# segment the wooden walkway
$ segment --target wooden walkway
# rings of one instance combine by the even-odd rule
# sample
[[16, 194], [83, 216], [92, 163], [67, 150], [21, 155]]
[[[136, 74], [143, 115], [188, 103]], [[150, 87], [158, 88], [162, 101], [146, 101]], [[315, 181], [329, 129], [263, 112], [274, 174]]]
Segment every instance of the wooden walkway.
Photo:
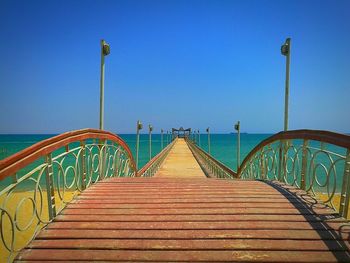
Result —
[[350, 229], [342, 226], [341, 219], [334, 218], [333, 211], [319, 204], [313, 205], [307, 201], [313, 201], [301, 192], [285, 188], [276, 184], [269, 184], [258, 181], [247, 181], [210, 179], [205, 177], [185, 144], [181, 140], [176, 143], [156, 177], [150, 178], [119, 178], [101, 182], [86, 190], [64, 209], [62, 213], [50, 224], [20, 253], [17, 260], [30, 262], [55, 260], [68, 261], [106, 261], [173, 262], [177, 261], [202, 262], [234, 261], [239, 262], [350, 262], [349, 249], [349, 237]]
[[159, 170], [155, 175], [155, 177], [162, 177], [183, 178], [188, 178], [192, 177], [199, 178], [204, 178], [205, 176], [204, 172], [203, 172], [193, 155], [186, 143], [184, 139], [179, 138], [176, 143], [173, 147], [171, 152], [168, 155], [162, 166]]

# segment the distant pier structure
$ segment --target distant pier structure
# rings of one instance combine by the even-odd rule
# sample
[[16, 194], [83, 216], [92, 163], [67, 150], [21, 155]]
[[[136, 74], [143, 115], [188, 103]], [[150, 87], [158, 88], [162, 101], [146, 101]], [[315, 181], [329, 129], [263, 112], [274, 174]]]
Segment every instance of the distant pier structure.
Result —
[[183, 127], [178, 128], [180, 129], [172, 128], [173, 139], [174, 138], [178, 137], [181, 138], [188, 138], [191, 134], [191, 128], [184, 129]]

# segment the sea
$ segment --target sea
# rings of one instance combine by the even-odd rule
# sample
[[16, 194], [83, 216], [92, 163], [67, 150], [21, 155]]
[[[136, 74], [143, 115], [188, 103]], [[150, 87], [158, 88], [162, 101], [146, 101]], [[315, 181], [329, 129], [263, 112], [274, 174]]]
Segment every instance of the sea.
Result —
[[[209, 139], [207, 134], [201, 134], [198, 141], [197, 135], [197, 144], [204, 150], [208, 152], [208, 142], [210, 138], [210, 150], [212, 156], [233, 170], [237, 172], [237, 136], [234, 132], [229, 134], [211, 134]], [[0, 160], [12, 155], [38, 142], [56, 135], [54, 134], [37, 135], [33, 134], [26, 134], [16, 135], [13, 134], [9, 135], [0, 135]], [[251, 150], [263, 140], [271, 136], [273, 134], [258, 134], [242, 133], [240, 137], [240, 161], [241, 163]], [[344, 167], [343, 162], [338, 162], [336, 169], [332, 170], [329, 177], [322, 166], [318, 166], [316, 170], [318, 177], [320, 186], [325, 187], [328, 180], [332, 186], [335, 182], [339, 190], [341, 186]], [[143, 167], [150, 159], [149, 154], [149, 134], [140, 134], [139, 159], [139, 169]], [[136, 134], [118, 134], [128, 145], [135, 159], [136, 157]], [[161, 134], [152, 134], [151, 139], [151, 144], [152, 158], [161, 151]], [[331, 167], [332, 156], [320, 153], [317, 158], [319, 163], [326, 164], [327, 168]], [[332, 146], [329, 151], [345, 155], [345, 150]], [[163, 146], [165, 147], [170, 141], [171, 137], [163, 134]], [[0, 190], [4, 186], [11, 182], [12, 178], [8, 178], [0, 182]], [[323, 145], [312, 143], [312, 145], [316, 150], [323, 147]], [[30, 167], [28, 167], [27, 172], [29, 171]]]
[[[227, 166], [236, 171], [237, 163], [237, 134], [210, 134], [210, 139], [207, 134], [201, 134], [197, 141], [200, 147], [206, 151], [208, 151], [208, 138], [210, 141], [210, 147], [211, 155]], [[0, 135], [0, 160], [12, 155], [36, 143], [51, 137], [55, 136], [55, 134], [23, 134], [19, 135], [15, 134], [9, 135]], [[247, 154], [259, 143], [266, 138], [273, 134], [245, 134], [245, 133], [240, 136], [241, 143], [240, 158], [241, 162]], [[140, 134], [139, 157], [139, 169], [149, 161], [149, 134]], [[118, 134], [128, 145], [135, 159], [136, 157], [136, 134]], [[151, 144], [152, 158], [161, 151], [161, 134], [152, 134], [151, 139]], [[170, 141], [171, 137], [164, 134], [163, 137], [163, 146], [167, 145]]]

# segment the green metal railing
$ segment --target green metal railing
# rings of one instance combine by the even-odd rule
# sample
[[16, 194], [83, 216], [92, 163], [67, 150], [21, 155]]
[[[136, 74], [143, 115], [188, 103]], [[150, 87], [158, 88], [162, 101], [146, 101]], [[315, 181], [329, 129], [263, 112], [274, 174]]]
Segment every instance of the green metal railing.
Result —
[[116, 135], [105, 131], [89, 129], [65, 133], [38, 143], [10, 157], [0, 161], [0, 181], [1, 185], [0, 198], [0, 210], [1, 214], [0, 221], [0, 262], [11, 262], [19, 250], [26, 246], [44, 226], [51, 222], [74, 197], [88, 187], [99, 181], [114, 177], [137, 176], [136, 167], [130, 150], [125, 142]]
[[200, 165], [202, 169], [208, 177], [214, 177], [221, 178], [232, 179], [237, 177], [237, 174], [232, 170], [217, 160], [208, 153], [196, 145], [193, 141], [186, 137], [186, 141], [188, 145], [194, 156]]
[[255, 147], [244, 160], [237, 173], [239, 178], [244, 179], [253, 179], [277, 181], [299, 188], [315, 196], [329, 206], [335, 209], [342, 216], [346, 218], [350, 218], [349, 208], [350, 196], [350, 136], [326, 131], [298, 130], [294, 131], [281, 132], [268, 138]]
[[156, 173], [167, 156], [171, 149], [175, 143], [177, 139], [174, 139], [171, 143], [166, 146], [163, 150], [154, 157], [142, 168], [138, 171], [138, 176], [141, 177], [151, 177]]

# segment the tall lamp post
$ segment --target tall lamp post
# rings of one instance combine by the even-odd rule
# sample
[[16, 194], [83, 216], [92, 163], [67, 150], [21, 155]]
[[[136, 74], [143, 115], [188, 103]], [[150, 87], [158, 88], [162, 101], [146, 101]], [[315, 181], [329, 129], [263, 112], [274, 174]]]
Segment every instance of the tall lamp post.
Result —
[[201, 146], [200, 137], [200, 131], [198, 129], [198, 146], [200, 147]]
[[240, 121], [238, 121], [234, 126], [234, 128], [237, 132], [237, 173], [240, 166]]
[[149, 125], [149, 160], [153, 159], [152, 158], [152, 146], [151, 148], [152, 144], [152, 141], [151, 136], [153, 129], [152, 125]]
[[291, 38], [287, 38], [285, 42], [281, 47], [281, 51], [282, 55], [286, 56], [286, 71], [285, 90], [285, 101], [284, 120], [284, 131], [287, 131], [288, 129], [288, 120], [289, 100], [289, 91], [290, 71], [290, 63], [291, 43]]
[[100, 120], [99, 127], [102, 131], [104, 128], [104, 80], [105, 66], [104, 59], [110, 52], [110, 46], [104, 41], [106, 40], [101, 40], [101, 66], [100, 85]]
[[161, 149], [163, 149], [163, 132], [164, 132], [162, 128], [161, 130]]
[[136, 146], [136, 168], [138, 169], [139, 152], [139, 132], [143, 127], [142, 123], [138, 120], [137, 123], [137, 136], [136, 141], [137, 139]]
[[210, 154], [211, 153], [210, 144], [210, 130], [209, 126], [206, 130], [208, 134], [208, 153]]

